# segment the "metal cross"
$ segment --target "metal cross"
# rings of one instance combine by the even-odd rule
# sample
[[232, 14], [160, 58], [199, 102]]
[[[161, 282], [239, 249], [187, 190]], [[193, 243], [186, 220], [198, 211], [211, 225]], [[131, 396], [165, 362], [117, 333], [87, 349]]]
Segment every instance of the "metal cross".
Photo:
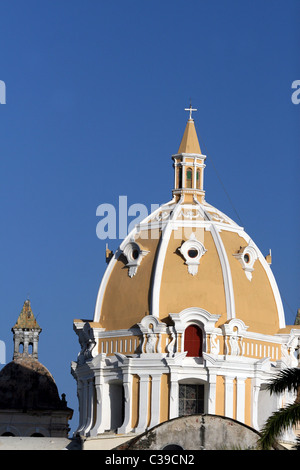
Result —
[[185, 111], [189, 111], [190, 113], [189, 119], [191, 120], [192, 118], [192, 113], [193, 111], [197, 111], [197, 109], [192, 108], [192, 107], [191, 103], [189, 108], [185, 108]]

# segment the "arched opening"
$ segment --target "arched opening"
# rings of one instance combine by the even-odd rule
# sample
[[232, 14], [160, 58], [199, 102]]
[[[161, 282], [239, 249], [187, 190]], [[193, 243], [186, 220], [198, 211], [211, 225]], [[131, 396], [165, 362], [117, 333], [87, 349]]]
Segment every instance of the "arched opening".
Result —
[[110, 430], [115, 430], [122, 426], [124, 419], [124, 390], [122, 382], [113, 382], [109, 384], [109, 388], [110, 410]]
[[187, 357], [202, 357], [202, 347], [203, 339], [202, 330], [196, 325], [190, 325], [186, 328], [184, 336], [184, 351], [187, 351]]
[[22, 354], [23, 354], [24, 350], [24, 345], [25, 344], [21, 343], [19, 345], [19, 353]]
[[28, 345], [28, 354], [31, 355], [32, 355], [33, 351], [33, 345], [34, 344], [30, 343]]
[[200, 189], [200, 179], [201, 175], [200, 173], [200, 169], [197, 169], [196, 176], [196, 188], [199, 189]]
[[180, 166], [181, 167], [177, 167], [177, 184], [179, 189], [182, 188], [182, 167]]
[[186, 173], [186, 188], [192, 188], [192, 168], [187, 168]]
[[37, 432], [30, 435], [32, 436], [29, 437], [44, 437], [44, 435], [40, 433]]
[[184, 448], [178, 445], [174, 444], [169, 444], [162, 449], [163, 450], [184, 450]]
[[5, 432], [1, 435], [7, 437], [13, 437], [16, 435], [11, 432]]

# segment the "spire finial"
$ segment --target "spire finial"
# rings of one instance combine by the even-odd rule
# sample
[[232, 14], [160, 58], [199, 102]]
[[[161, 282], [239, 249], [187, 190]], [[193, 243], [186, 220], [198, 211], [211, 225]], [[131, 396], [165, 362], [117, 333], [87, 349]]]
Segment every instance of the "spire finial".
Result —
[[193, 120], [192, 117], [192, 113], [193, 111], [197, 111], [197, 109], [193, 108], [192, 107], [191, 101], [190, 100], [190, 104], [189, 108], [185, 108], [185, 111], [189, 111], [190, 115], [189, 116], [189, 120]]

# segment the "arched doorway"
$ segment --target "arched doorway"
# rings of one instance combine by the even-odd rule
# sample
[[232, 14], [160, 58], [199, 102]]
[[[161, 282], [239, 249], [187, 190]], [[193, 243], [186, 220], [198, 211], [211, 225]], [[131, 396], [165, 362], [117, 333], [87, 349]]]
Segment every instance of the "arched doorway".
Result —
[[187, 357], [202, 357], [202, 347], [203, 339], [202, 330], [196, 325], [192, 324], [187, 327], [185, 331], [184, 338], [184, 351], [187, 351]]
[[162, 449], [163, 450], [184, 450], [183, 447], [180, 446], [176, 444], [169, 444]]

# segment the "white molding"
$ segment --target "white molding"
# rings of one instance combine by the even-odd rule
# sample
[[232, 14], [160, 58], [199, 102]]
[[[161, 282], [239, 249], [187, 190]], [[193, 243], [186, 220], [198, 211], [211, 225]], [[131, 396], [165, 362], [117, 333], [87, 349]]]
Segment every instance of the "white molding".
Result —
[[160, 418], [160, 390], [161, 378], [161, 374], [159, 374], [151, 373], [151, 421], [150, 419], [149, 429], [159, 424]]
[[179, 154], [174, 154], [173, 153], [172, 158], [177, 158], [182, 157], [186, 158], [186, 157], [190, 158], [192, 157], [196, 159], [200, 159], [204, 160], [206, 159], [206, 155], [202, 154], [192, 153], [181, 153]]
[[175, 327], [177, 333], [183, 333], [187, 325], [192, 324], [196, 324], [203, 327], [205, 333], [208, 334], [219, 330], [215, 328], [215, 324], [221, 315], [217, 315], [211, 314], [207, 311], [201, 308], [197, 307], [190, 307], [185, 309], [178, 313], [170, 313], [169, 316], [174, 323]]
[[258, 258], [258, 254], [251, 240], [250, 241], [247, 246], [243, 247], [241, 247], [239, 251], [237, 253], [233, 253], [233, 255], [240, 263], [243, 269], [248, 280], [251, 281], [252, 277], [252, 273], [254, 270], [254, 265], [256, 261]]
[[149, 398], [148, 394], [149, 386], [149, 374], [140, 374], [139, 377], [139, 414], [138, 425], [133, 431], [137, 433], [144, 432], [147, 427], [148, 409], [148, 404]]
[[[200, 241], [196, 239], [194, 231], [192, 232], [189, 239], [184, 242], [179, 248], [180, 253], [184, 256], [185, 262], [188, 267], [188, 272], [193, 276], [197, 274], [201, 258], [207, 251], [204, 246]], [[195, 250], [198, 254], [194, 257], [190, 257], [189, 254], [190, 250]]]
[[96, 334], [94, 334], [95, 338], [99, 339], [116, 338], [120, 337], [120, 338], [128, 336], [141, 336], [141, 332], [140, 332], [139, 328], [124, 329], [116, 330], [110, 330], [100, 329], [94, 328], [96, 329], [93, 329]]
[[223, 277], [225, 293], [226, 311], [227, 315], [227, 319], [231, 319], [236, 317], [235, 307], [234, 292], [230, 266], [226, 251], [224, 245], [220, 236], [217, 229], [212, 222], [211, 229], [211, 233], [214, 240], [217, 251], [219, 256]]
[[171, 222], [176, 218], [179, 211], [181, 207], [182, 197], [175, 207], [170, 217], [169, 221], [164, 228], [162, 232], [161, 237], [157, 251], [153, 272], [153, 276], [154, 282], [153, 281], [151, 300], [150, 310], [150, 314], [158, 318], [159, 316], [159, 307], [160, 293], [162, 274], [165, 260], [166, 252], [169, 242], [170, 238], [173, 228]]
[[[128, 268], [128, 274], [131, 279], [137, 272], [137, 270], [142, 261], [142, 260], [149, 252], [149, 251], [141, 249], [140, 245], [133, 240], [130, 240], [126, 245], [123, 250], [123, 253], [127, 260], [126, 268], [127, 266]], [[136, 258], [132, 255], [136, 251], [138, 254]]]
[[234, 319], [233, 319], [227, 323], [225, 323], [219, 327], [223, 330], [224, 330], [225, 335], [229, 335], [233, 333], [234, 332], [234, 328], [237, 328], [238, 332], [238, 334], [244, 336], [246, 332], [246, 331], [249, 327], [245, 325], [245, 324], [241, 319], [237, 318], [236, 318]]
[[233, 381], [235, 377], [234, 376], [224, 375], [225, 383], [225, 415], [226, 417], [233, 418], [233, 395], [234, 397], [233, 390]]
[[[230, 319], [235, 318], [235, 304], [234, 295], [233, 284], [229, 262], [225, 248], [215, 223], [212, 220], [210, 223], [210, 230], [219, 256], [223, 277], [225, 293], [225, 297], [227, 318]], [[210, 212], [205, 210], [204, 206], [200, 204], [197, 200], [195, 200], [202, 209], [205, 214], [207, 219], [211, 219], [212, 215], [208, 213]]]

